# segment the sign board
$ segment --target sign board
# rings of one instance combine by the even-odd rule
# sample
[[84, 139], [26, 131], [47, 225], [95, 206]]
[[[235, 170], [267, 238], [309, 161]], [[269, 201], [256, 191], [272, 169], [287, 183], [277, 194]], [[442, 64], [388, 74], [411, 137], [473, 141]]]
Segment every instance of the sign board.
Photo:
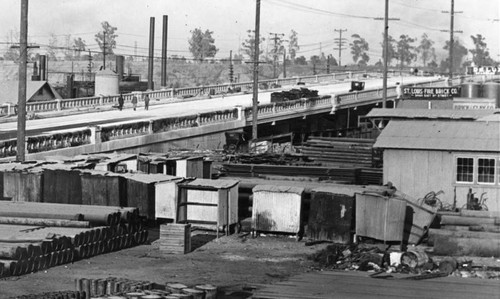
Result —
[[460, 98], [458, 99], [454, 99], [453, 102], [453, 109], [460, 110], [485, 110], [496, 109], [496, 99], [473, 98]]
[[484, 75], [491, 75], [498, 74], [500, 71], [500, 67], [492, 66], [478, 66], [480, 67], [474, 66], [475, 67], [470, 66], [466, 68], [466, 74], [469, 75], [477, 75], [475, 74]]
[[425, 99], [436, 98], [444, 98], [459, 97], [461, 92], [461, 87], [404, 87], [403, 90], [403, 95], [408, 96], [412, 98], [421, 98]]

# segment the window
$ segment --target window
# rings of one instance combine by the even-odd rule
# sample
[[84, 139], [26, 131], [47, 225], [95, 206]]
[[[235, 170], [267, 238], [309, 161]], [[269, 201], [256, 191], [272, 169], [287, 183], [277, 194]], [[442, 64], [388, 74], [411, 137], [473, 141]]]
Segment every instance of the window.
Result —
[[473, 158], [457, 158], [457, 174], [456, 181], [459, 182], [472, 183], [473, 181], [474, 162]]
[[478, 183], [494, 183], [495, 179], [495, 159], [478, 158]]

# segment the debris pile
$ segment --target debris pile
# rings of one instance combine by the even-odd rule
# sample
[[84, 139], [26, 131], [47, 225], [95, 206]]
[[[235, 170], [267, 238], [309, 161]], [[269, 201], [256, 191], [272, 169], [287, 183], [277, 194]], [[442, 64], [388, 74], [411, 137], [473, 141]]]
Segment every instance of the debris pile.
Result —
[[407, 279], [424, 279], [444, 276], [467, 277], [490, 279], [500, 279], [500, 267], [496, 267], [479, 265], [475, 265], [472, 260], [458, 260], [451, 257], [441, 258], [437, 257], [434, 259], [427, 254], [425, 250], [417, 247], [409, 249], [405, 252], [397, 251], [385, 251], [376, 246], [358, 243], [349, 245], [339, 244], [333, 244], [328, 246], [323, 250], [311, 256], [310, 259], [317, 263], [315, 270], [344, 270], [373, 272], [372, 276], [376, 278], [376, 275], [393, 273], [412, 274], [415, 276], [404, 277]]

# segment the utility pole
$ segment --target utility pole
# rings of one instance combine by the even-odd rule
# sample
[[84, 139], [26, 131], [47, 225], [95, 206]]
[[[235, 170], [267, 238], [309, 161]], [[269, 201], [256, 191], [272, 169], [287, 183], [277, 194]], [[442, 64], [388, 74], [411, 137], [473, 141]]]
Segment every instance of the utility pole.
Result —
[[261, 0], [256, 0], [256, 6], [255, 29], [255, 33], [254, 54], [253, 61], [254, 59], [253, 80], [253, 90], [252, 113], [252, 141], [255, 142], [258, 137], [257, 123], [258, 119], [258, 76], [259, 54], [260, 27], [260, 4]]
[[286, 50], [284, 47], [283, 52], [283, 78], [286, 78]]
[[387, 92], [387, 81], [388, 65], [389, 57], [388, 53], [389, 43], [388, 33], [389, 25], [389, 20], [401, 20], [398, 18], [393, 18], [389, 19], [389, 0], [385, 0], [385, 14], [384, 18], [374, 18], [374, 20], [384, 20], [384, 42], [383, 57], [384, 61], [383, 80], [383, 95], [382, 108], [386, 108]]
[[28, 31], [28, 0], [21, 0], [20, 36], [20, 51], [19, 74], [18, 110], [17, 129], [17, 143], [16, 160], [23, 163], [25, 160], [26, 115], [26, 111], [27, 81], [27, 51], [28, 47], [27, 43]]
[[107, 69], [106, 68], [106, 31], [103, 31], [103, 70]]
[[230, 50], [229, 67], [229, 79], [230, 83], [233, 83], [234, 81], [234, 72], [232, 58], [232, 50]]
[[338, 65], [341, 66], [341, 51], [347, 48], [343, 48], [344, 44], [346, 40], [345, 38], [342, 38], [342, 32], [344, 32], [348, 30], [346, 29], [334, 29], [335, 32], [339, 32], [339, 38], [336, 38], [334, 39], [336, 44], [338, 45], [339, 56], [339, 60]]
[[[462, 13], [462, 11], [454, 11], [454, 0], [451, 0], [451, 10], [449, 11], [442, 11], [442, 13], [450, 13], [450, 28], [449, 33], [450, 31], [449, 52], [449, 81], [450, 83], [453, 77], [453, 57], [454, 37], [453, 35], [455, 32], [462, 33], [462, 31], [454, 31], [454, 14], [457, 13]], [[449, 32], [446, 30], [440, 30], [443, 32]]]
[[[278, 52], [278, 44], [281, 45], [281, 37], [283, 37], [285, 35], [281, 33], [270, 33], [270, 35], [274, 35], [274, 37], [269, 39], [274, 41], [273, 60], [273, 78], [276, 78], [276, 67]], [[279, 44], [278, 42], [279, 40]]]

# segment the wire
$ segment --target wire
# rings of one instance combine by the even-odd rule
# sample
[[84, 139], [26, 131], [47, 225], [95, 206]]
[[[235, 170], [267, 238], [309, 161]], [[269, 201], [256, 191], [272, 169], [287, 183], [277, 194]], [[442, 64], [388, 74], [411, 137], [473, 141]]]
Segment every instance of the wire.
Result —
[[375, 19], [375, 17], [365, 16], [355, 15], [349, 14], [337, 13], [330, 11], [319, 9], [312, 7], [299, 4], [283, 0], [268, 0], [268, 2], [272, 3], [279, 6], [282, 6], [306, 12], [308, 12], [327, 15], [332, 15], [351, 18], [364, 19], [371, 19], [371, 20]]

